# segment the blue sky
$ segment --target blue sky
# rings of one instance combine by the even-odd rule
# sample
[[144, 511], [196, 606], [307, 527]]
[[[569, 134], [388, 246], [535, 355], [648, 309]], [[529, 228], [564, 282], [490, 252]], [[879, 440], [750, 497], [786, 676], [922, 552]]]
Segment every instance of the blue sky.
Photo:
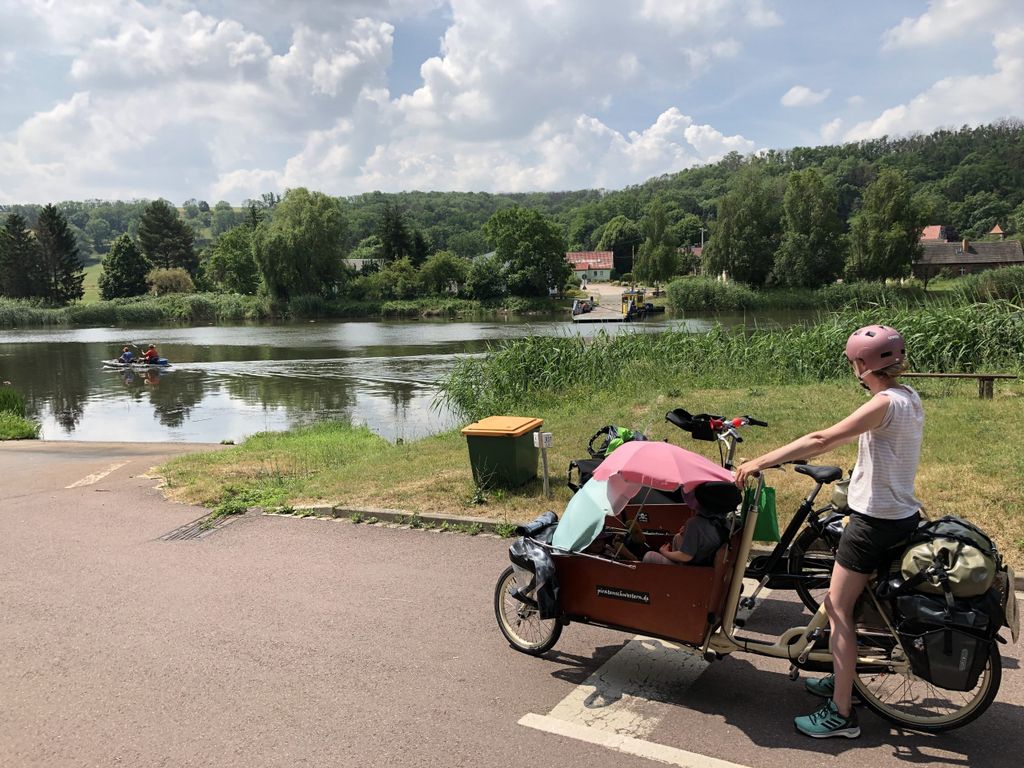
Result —
[[794, 0], [339, 0], [328, 2], [139, 0], [0, 0], [0, 203], [92, 198], [242, 199], [301, 185], [343, 195], [375, 190], [530, 191], [622, 186], [720, 158], [726, 153], [858, 140], [1024, 116], [1024, 4], [1016, 0], [931, 0], [847, 3]]

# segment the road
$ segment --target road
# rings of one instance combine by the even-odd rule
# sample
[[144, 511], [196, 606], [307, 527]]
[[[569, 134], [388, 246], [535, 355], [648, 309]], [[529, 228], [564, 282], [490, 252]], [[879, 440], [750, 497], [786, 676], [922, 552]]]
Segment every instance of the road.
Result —
[[[928, 764], [1018, 766], [1024, 695], [1018, 648], [1004, 648], [1004, 681], [998, 700], [977, 723], [938, 738], [896, 731], [863, 710], [861, 740], [817, 742], [795, 735], [789, 719], [810, 710], [816, 702], [787, 678], [785, 664], [741, 655], [707, 666], [659, 643], [575, 624], [568, 627], [553, 652], [537, 660], [511, 651], [497, 630], [492, 611], [493, 583], [506, 562], [507, 543], [494, 538], [355, 525], [348, 522], [247, 515], [199, 539], [167, 541], [160, 537], [199, 517], [204, 510], [165, 502], [146, 472], [183, 446], [0, 443], [0, 709], [0, 766], [531, 766], [542, 764], [596, 768], [658, 765], [781, 767]], [[775, 593], [753, 619], [780, 625], [796, 615], [796, 606]]]

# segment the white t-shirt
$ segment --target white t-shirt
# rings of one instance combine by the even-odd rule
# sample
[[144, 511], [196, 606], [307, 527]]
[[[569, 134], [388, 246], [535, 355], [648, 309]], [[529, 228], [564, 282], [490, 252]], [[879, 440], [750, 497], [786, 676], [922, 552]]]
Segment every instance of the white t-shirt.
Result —
[[890, 401], [884, 418], [880, 427], [859, 435], [858, 456], [848, 490], [848, 502], [850, 509], [874, 517], [884, 519], [902, 519], [917, 512], [921, 505], [914, 495], [914, 483], [918, 467], [924, 422], [924, 413], [919, 396], [913, 389], [904, 385], [897, 385], [882, 392]]

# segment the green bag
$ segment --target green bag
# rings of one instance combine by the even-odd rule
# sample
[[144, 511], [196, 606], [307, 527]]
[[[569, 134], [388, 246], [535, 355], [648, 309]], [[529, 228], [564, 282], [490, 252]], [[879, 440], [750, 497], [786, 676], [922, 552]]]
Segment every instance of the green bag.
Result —
[[[776, 542], [780, 540], [780, 533], [776, 509], [776, 493], [774, 487], [764, 486], [758, 501], [758, 514], [755, 526], [753, 538], [755, 541]], [[744, 505], [744, 511], [749, 510], [753, 503], [753, 498], [756, 488], [747, 488], [745, 492]]]

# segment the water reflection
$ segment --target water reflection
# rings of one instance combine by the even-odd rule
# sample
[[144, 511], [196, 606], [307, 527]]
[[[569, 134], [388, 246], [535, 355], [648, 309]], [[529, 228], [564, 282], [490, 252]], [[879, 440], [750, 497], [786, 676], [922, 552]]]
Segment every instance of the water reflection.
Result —
[[[670, 327], [700, 332], [711, 326], [711, 320], [697, 319], [659, 321], [640, 325], [576, 326], [566, 322], [501, 320], [488, 322], [413, 321], [326, 323], [262, 326], [141, 329], [96, 328], [0, 332], [0, 379], [10, 381], [25, 395], [31, 415], [41, 422], [44, 439], [143, 441], [202, 441], [238, 440], [257, 431], [281, 429], [325, 419], [343, 419], [365, 424], [387, 439], [411, 439], [455, 425], [452, 413], [431, 409], [436, 383], [462, 355], [482, 353], [492, 343], [533, 333], [555, 335], [658, 331]], [[153, 341], [174, 366], [164, 371], [124, 371], [103, 369], [101, 361], [116, 356], [124, 344], [143, 346]], [[732, 322], [750, 323], [754, 318], [736, 318]]]

